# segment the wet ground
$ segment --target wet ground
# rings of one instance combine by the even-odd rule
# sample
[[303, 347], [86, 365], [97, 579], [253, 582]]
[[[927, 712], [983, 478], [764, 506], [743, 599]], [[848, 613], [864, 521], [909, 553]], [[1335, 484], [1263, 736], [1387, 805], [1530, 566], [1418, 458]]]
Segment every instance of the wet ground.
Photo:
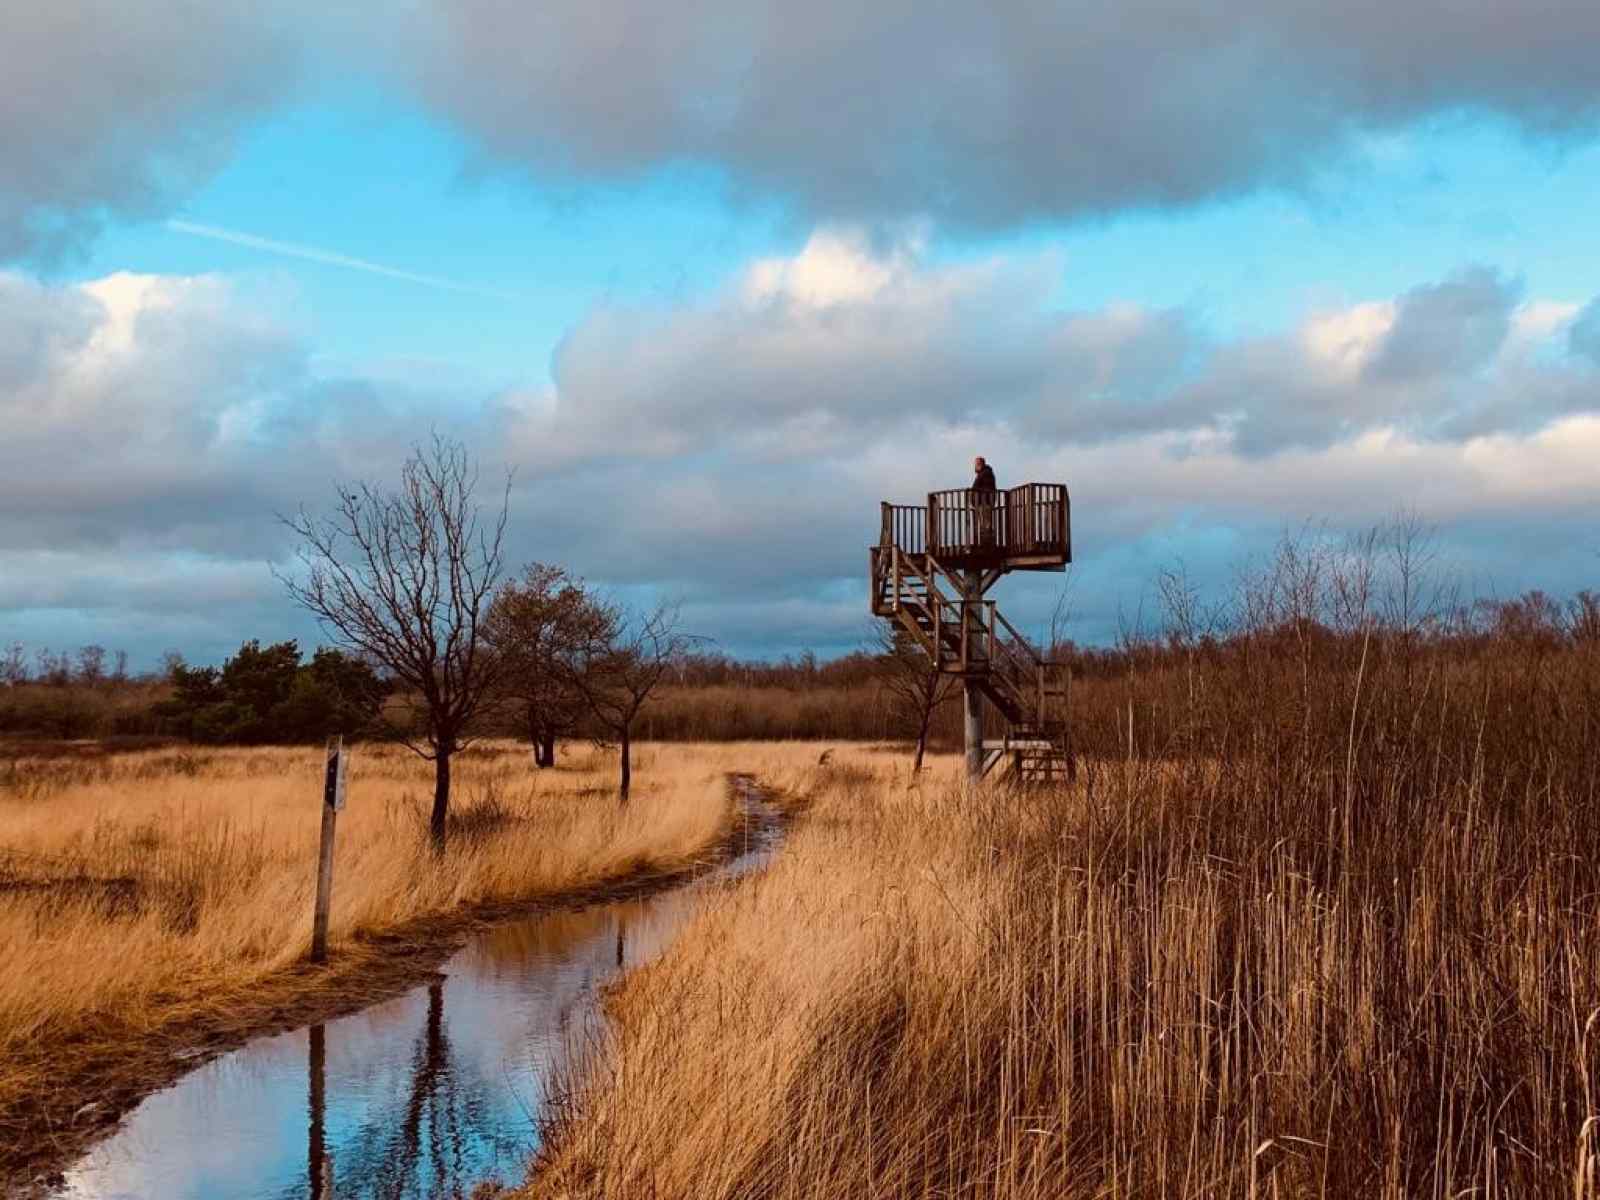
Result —
[[538, 1143], [541, 1117], [602, 1027], [598, 989], [610, 978], [659, 954], [712, 887], [764, 864], [781, 833], [760, 798], [747, 788], [742, 791], [754, 819], [741, 854], [695, 883], [649, 897], [499, 924], [480, 935], [445, 963], [436, 978], [395, 999], [323, 1024], [259, 1039], [206, 1064], [140, 1104], [113, 1134], [87, 1151], [50, 1195], [67, 1200], [161, 1197], [165, 1200], [464, 1196], [483, 1181], [519, 1182]]

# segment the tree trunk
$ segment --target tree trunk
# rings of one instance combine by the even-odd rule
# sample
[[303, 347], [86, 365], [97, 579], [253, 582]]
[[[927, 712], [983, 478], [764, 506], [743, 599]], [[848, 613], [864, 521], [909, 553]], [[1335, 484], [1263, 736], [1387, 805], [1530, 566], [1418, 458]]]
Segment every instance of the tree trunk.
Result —
[[917, 738], [912, 775], [919, 775], [923, 765], [926, 745], [931, 719], [932, 708], [930, 704], [925, 704]]
[[620, 731], [620, 748], [621, 752], [620, 773], [619, 803], [623, 808], [628, 804], [631, 784], [631, 723], [623, 725]]
[[445, 847], [447, 817], [450, 787], [450, 761], [451, 749], [440, 745], [435, 756], [435, 791], [430, 826], [430, 835], [435, 853], [442, 854]]
[[526, 718], [527, 734], [532, 751], [535, 768], [542, 768], [548, 765], [544, 760], [543, 752], [542, 729], [534, 707], [528, 706]]
[[556, 734], [552, 731], [547, 729], [541, 734], [539, 754], [542, 760], [539, 765], [546, 768], [554, 768], [555, 762]]

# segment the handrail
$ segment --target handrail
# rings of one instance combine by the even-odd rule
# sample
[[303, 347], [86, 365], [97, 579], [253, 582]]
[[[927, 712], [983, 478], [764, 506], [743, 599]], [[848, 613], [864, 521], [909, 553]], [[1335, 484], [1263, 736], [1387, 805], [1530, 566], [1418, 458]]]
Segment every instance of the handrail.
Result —
[[948, 554], [958, 557], [993, 555], [1071, 557], [1070, 506], [1065, 484], [1028, 482], [999, 492], [976, 492], [968, 487], [929, 492], [926, 505], [899, 505], [881, 501], [880, 544], [894, 544], [910, 554]]
[[996, 608], [994, 615], [1010, 634], [1013, 639], [1027, 651], [1034, 664], [1039, 666], [1052, 665], [1040, 656], [1027, 641]]

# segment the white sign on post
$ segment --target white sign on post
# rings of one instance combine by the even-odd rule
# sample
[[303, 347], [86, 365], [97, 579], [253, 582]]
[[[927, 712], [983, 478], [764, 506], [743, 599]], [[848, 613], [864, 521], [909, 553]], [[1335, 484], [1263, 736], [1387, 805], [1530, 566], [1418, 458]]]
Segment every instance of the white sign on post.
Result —
[[325, 804], [337, 812], [344, 807], [346, 792], [346, 771], [347, 757], [342, 746], [342, 737], [337, 736], [329, 740], [327, 755], [327, 763], [325, 781]]

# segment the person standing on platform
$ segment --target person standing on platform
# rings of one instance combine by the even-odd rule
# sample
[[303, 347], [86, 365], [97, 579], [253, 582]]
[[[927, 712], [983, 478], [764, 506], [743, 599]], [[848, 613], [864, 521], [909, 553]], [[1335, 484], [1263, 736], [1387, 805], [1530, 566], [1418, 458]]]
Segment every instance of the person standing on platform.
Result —
[[994, 472], [983, 456], [977, 456], [974, 461], [975, 478], [971, 488], [973, 507], [976, 513], [979, 542], [983, 545], [992, 545], [994, 541], [994, 511], [997, 501], [998, 489]]

